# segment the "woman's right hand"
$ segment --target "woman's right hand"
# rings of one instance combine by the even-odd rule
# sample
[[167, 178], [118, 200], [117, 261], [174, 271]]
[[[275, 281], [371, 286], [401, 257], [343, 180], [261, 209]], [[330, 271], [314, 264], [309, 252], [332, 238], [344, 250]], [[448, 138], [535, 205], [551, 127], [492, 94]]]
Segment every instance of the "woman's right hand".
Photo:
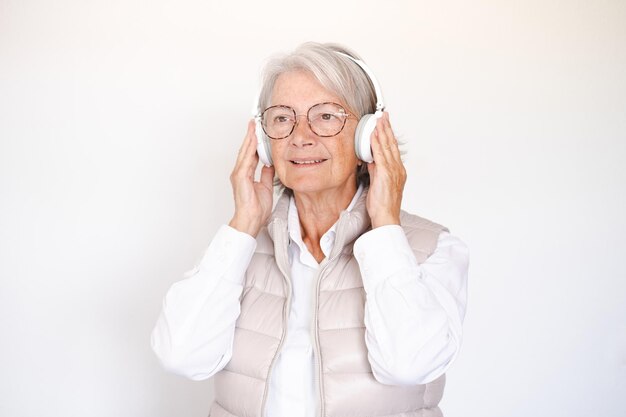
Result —
[[239, 151], [236, 163], [230, 177], [233, 190], [235, 205], [235, 214], [229, 223], [231, 227], [255, 237], [268, 219], [272, 209], [274, 167], [262, 166], [260, 181], [254, 182], [254, 176], [259, 159], [256, 152], [257, 140], [255, 132], [255, 123], [252, 119], [248, 124], [248, 129], [242, 145]]

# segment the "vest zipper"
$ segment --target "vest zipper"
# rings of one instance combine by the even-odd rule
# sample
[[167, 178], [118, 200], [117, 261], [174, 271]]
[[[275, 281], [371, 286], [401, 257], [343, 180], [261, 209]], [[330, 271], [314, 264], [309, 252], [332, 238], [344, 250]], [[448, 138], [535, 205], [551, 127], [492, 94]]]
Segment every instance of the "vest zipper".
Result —
[[314, 301], [314, 314], [312, 326], [314, 341], [313, 345], [316, 371], [316, 385], [319, 397], [318, 417], [324, 417], [325, 410], [323, 396], [323, 374], [321, 366], [321, 348], [319, 340], [319, 328], [318, 323], [319, 313], [319, 300], [320, 284], [324, 273], [331, 263], [338, 257], [339, 253], [338, 253], [324, 264], [317, 275], [315, 282]]
[[275, 355], [272, 360], [269, 368], [264, 391], [262, 402], [262, 416], [265, 417], [266, 415], [266, 402], [269, 388], [271, 381], [271, 377], [274, 366], [277, 359], [281, 351], [284, 341], [286, 337], [287, 329], [288, 317], [288, 313], [290, 309], [290, 299], [285, 303], [285, 307], [283, 309], [283, 322], [285, 323], [282, 334], [280, 342]]
[[[272, 372], [285, 340], [287, 332], [292, 290], [291, 279], [290, 274], [285, 271], [281, 261], [280, 263], [277, 258], [277, 266], [286, 279], [287, 285], [287, 298], [283, 310], [283, 329], [279, 345], [273, 358], [270, 364], [266, 381], [261, 407], [261, 416], [266, 417], [266, 404], [271, 378]], [[275, 230], [275, 236], [281, 239], [281, 244], [277, 247], [286, 247], [282, 241], [286, 237], [281, 233]]]

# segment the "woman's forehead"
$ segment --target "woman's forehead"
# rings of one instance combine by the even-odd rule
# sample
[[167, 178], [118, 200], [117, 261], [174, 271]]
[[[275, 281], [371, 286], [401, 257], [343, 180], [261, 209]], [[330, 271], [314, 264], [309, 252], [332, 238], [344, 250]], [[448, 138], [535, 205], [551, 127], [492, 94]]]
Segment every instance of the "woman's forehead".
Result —
[[317, 80], [313, 74], [303, 71], [292, 71], [281, 74], [277, 79], [272, 90], [271, 105], [286, 105], [293, 108], [298, 112], [305, 112], [313, 105], [323, 102], [333, 102], [344, 105], [343, 101], [334, 93], [326, 88]]

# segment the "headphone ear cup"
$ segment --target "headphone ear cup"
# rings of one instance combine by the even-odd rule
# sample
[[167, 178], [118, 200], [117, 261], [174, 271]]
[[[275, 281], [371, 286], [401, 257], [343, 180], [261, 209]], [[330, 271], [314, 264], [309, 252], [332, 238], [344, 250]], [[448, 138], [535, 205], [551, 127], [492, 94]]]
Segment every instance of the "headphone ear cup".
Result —
[[355, 151], [358, 158], [366, 163], [370, 163], [374, 161], [371, 148], [371, 136], [376, 126], [377, 118], [375, 114], [366, 114], [360, 119], [355, 132]]
[[270, 141], [263, 129], [260, 121], [257, 121], [256, 124], [255, 131], [257, 139], [257, 153], [259, 157], [260, 162], [265, 165], [269, 166], [273, 165], [271, 154], [271, 150]]

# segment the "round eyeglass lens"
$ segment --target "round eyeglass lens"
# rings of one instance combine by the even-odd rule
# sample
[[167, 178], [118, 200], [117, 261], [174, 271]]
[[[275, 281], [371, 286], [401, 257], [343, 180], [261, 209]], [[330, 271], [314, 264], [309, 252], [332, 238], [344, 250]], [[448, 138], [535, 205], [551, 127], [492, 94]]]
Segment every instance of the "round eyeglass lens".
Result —
[[343, 107], [334, 103], [320, 103], [310, 108], [308, 112], [308, 117], [309, 123], [313, 132], [322, 137], [328, 137], [337, 135], [343, 128], [348, 115]]
[[274, 106], [264, 110], [262, 117], [262, 124], [266, 134], [271, 138], [276, 139], [281, 139], [290, 135], [295, 124], [296, 118], [295, 112], [292, 108], [285, 106]]

